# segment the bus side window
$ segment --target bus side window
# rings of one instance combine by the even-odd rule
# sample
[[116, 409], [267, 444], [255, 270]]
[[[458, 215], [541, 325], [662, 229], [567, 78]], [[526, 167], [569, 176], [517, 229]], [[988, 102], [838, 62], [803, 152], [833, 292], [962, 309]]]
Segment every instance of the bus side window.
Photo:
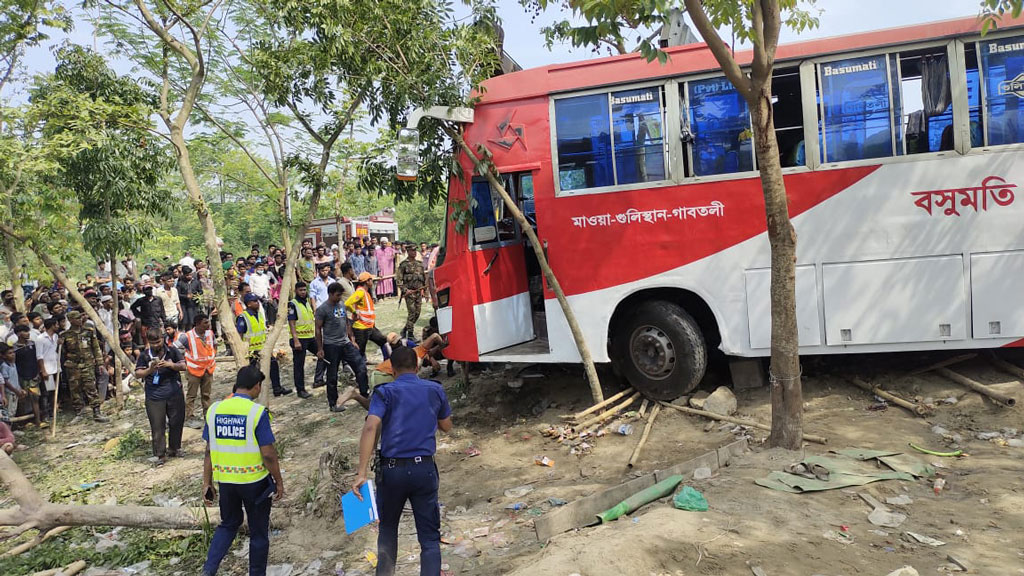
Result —
[[558, 177], [560, 190], [575, 190], [614, 185], [611, 148], [609, 102], [607, 93], [603, 93], [556, 100], [554, 105], [558, 159]]
[[754, 170], [754, 155], [749, 110], [745, 100], [724, 76], [709, 79], [686, 82], [689, 107], [688, 111], [692, 136], [691, 150], [693, 171], [695, 176], [706, 176], [750, 171]]
[[890, 66], [898, 87], [898, 98], [894, 95], [897, 105], [897, 117], [901, 118], [901, 131], [897, 132], [897, 154], [910, 154], [954, 150], [953, 133], [952, 93], [946, 48], [944, 47], [902, 52], [890, 56]]
[[486, 180], [474, 180], [471, 187], [472, 195], [470, 208], [473, 216], [473, 224], [471, 240], [473, 245], [479, 245], [498, 241], [498, 235], [495, 215], [490, 186]]
[[666, 179], [662, 108], [662, 91], [657, 87], [639, 89], [611, 93], [614, 150], [617, 184], [660, 181]]
[[[985, 145], [992, 146], [1024, 142], [1024, 37], [1018, 36], [993, 40], [984, 40], [978, 43], [977, 52], [981, 66], [981, 76], [983, 80], [984, 112], [984, 129]], [[972, 128], [975, 119], [972, 114]]]
[[894, 135], [891, 116], [890, 87], [886, 55], [873, 56], [848, 59], [819, 64], [821, 87], [821, 112], [824, 136], [823, 156], [825, 162], [834, 162], [893, 156], [894, 149]]
[[806, 164], [804, 148], [803, 115], [801, 95], [800, 76], [798, 67], [787, 69], [776, 69], [773, 74], [772, 86], [773, 96], [773, 108], [775, 128], [781, 163], [782, 168], [801, 166]]

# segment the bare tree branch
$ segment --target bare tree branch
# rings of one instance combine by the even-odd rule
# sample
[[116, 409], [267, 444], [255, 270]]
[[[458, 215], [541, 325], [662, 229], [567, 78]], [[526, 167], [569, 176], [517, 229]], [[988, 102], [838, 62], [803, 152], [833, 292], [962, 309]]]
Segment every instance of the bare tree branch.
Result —
[[708, 47], [719, 63], [726, 76], [736, 88], [739, 93], [749, 100], [753, 93], [750, 80], [747, 75], [743, 72], [728, 47], [723, 41], [709, 19], [700, 0], [683, 0], [692, 21], [705, 41]]

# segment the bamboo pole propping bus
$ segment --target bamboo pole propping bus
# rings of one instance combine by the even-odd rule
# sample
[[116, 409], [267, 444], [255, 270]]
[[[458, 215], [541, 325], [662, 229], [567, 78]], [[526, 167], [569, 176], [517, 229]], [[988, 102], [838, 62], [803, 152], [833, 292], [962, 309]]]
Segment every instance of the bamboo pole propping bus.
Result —
[[629, 468], [633, 468], [636, 462], [639, 458], [641, 452], [647, 441], [655, 420], [660, 412], [661, 406], [660, 404], [654, 404], [644, 429], [641, 437], [630, 458], [627, 465]]
[[924, 405], [913, 403], [898, 397], [882, 389], [876, 385], [867, 382], [857, 377], [852, 377], [849, 381], [868, 392], [876, 395], [885, 400], [912, 412], [916, 415], [920, 416], [924, 416], [930, 413], [930, 410]]
[[949, 379], [992, 399], [1008, 407], [1013, 407], [1016, 403], [1016, 399], [1008, 395], [1000, 393], [981, 383], [946, 368], [941, 368], [936, 371]]
[[[771, 427], [761, 423], [717, 414], [701, 410], [676, 405], [663, 402], [658, 402], [661, 406], [674, 409], [687, 414], [701, 416], [711, 419], [724, 421], [740, 425], [748, 426], [762, 430], [770, 431]], [[804, 433], [802, 438], [809, 442], [823, 444], [827, 444], [827, 437], [812, 435]]]

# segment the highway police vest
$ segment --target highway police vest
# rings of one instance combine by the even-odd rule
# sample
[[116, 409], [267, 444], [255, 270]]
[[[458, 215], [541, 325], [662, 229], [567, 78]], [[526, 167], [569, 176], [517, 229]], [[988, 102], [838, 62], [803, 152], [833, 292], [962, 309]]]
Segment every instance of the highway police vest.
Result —
[[293, 299], [292, 303], [295, 308], [297, 316], [295, 323], [295, 327], [296, 337], [300, 339], [309, 339], [315, 337], [315, 329], [314, 312], [308, 300], [305, 304], [298, 303], [297, 299]]
[[255, 435], [255, 429], [266, 408], [246, 398], [235, 396], [225, 400], [214, 403], [207, 412], [207, 422], [210, 454], [214, 480], [221, 483], [238, 484], [248, 484], [260, 481], [268, 475]]
[[246, 332], [245, 336], [249, 343], [249, 352], [255, 352], [262, 350], [266, 337], [266, 324], [260, 317], [255, 317], [247, 310], [243, 316], [246, 322]]

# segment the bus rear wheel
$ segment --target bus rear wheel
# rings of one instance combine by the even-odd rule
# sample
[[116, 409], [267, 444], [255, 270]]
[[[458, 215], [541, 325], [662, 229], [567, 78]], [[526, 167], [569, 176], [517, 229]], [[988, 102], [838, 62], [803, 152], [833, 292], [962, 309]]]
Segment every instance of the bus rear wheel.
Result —
[[704, 377], [707, 364], [707, 349], [701, 330], [695, 320], [681, 307], [674, 303], [663, 301], [652, 301], [640, 304], [617, 326], [612, 341], [613, 362], [634, 388], [649, 398], [657, 400], [672, 400], [694, 389]]

